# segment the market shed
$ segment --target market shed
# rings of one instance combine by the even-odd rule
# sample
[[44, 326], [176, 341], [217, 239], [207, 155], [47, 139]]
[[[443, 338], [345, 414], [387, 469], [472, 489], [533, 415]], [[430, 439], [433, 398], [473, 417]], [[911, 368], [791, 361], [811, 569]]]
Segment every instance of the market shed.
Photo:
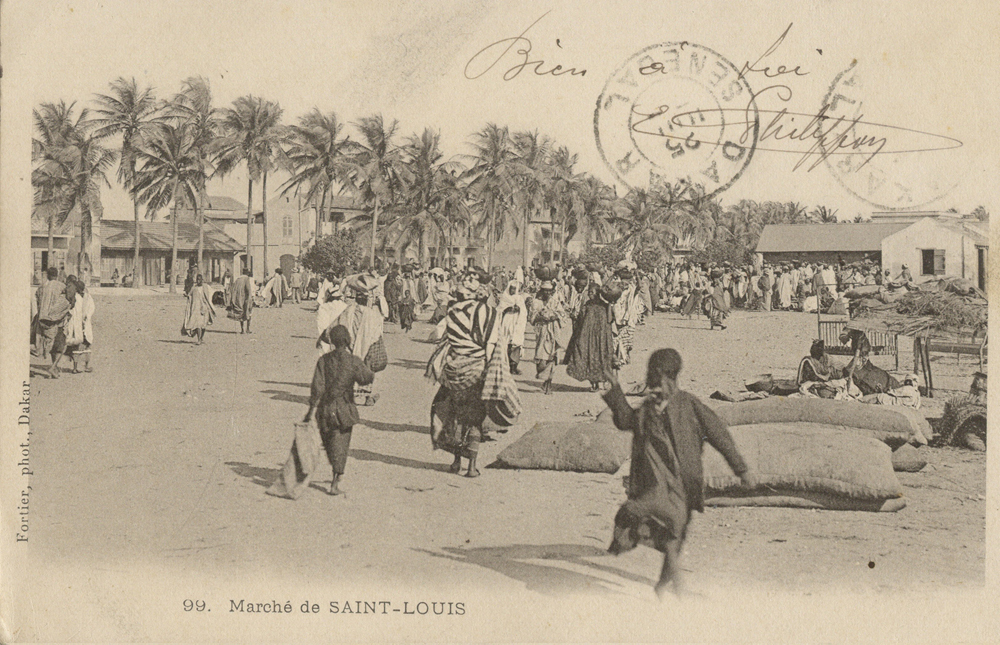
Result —
[[771, 224], [764, 227], [755, 251], [762, 255], [765, 262], [772, 263], [787, 261], [832, 264], [842, 261], [848, 263], [869, 259], [880, 263], [882, 259], [882, 243], [884, 239], [910, 226], [910, 223], [884, 223], [832, 224]]
[[[140, 229], [140, 257], [139, 278], [142, 285], [151, 286], [165, 284], [171, 271], [172, 241], [172, 224], [168, 222], [142, 222]], [[135, 237], [135, 225], [133, 221], [123, 220], [103, 220], [101, 224], [101, 284], [111, 284], [115, 269], [121, 277], [132, 275], [133, 270]], [[234, 254], [243, 251], [242, 246], [213, 223], [206, 221], [203, 232], [204, 242], [201, 272], [207, 282], [220, 282], [226, 269], [233, 271]], [[175, 273], [181, 281], [186, 275], [189, 263], [196, 263], [199, 234], [197, 224], [178, 220], [178, 269]]]

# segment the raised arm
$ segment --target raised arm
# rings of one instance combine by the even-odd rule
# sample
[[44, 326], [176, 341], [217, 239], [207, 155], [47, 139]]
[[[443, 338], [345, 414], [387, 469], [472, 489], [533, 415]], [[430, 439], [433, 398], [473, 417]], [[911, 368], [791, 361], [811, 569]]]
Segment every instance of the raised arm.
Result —
[[609, 390], [603, 397], [612, 412], [614, 423], [619, 430], [634, 432], [638, 427], [638, 415], [628, 402], [624, 394], [616, 377], [612, 373], [607, 376], [612, 385]]
[[309, 408], [304, 419], [305, 423], [309, 421], [314, 410], [320, 402], [326, 389], [325, 368], [325, 355], [317, 361], [312, 382], [309, 403]]
[[708, 443], [721, 453], [728, 463], [735, 474], [741, 477], [748, 471], [748, 467], [740, 454], [732, 437], [725, 424], [714, 411], [699, 400], [694, 399], [694, 408], [700, 422], [704, 436]]

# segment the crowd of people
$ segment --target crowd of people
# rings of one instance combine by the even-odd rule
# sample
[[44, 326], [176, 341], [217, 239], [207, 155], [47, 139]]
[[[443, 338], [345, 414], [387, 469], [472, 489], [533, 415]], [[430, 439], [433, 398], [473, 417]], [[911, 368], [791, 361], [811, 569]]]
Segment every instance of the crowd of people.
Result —
[[[376, 377], [389, 363], [383, 335], [386, 323], [398, 324], [401, 332], [409, 333], [417, 316], [430, 314], [432, 351], [424, 374], [438, 385], [430, 406], [432, 447], [454, 455], [451, 472], [477, 478], [479, 445], [489, 439], [487, 419], [500, 426], [513, 424], [522, 407], [514, 378], [525, 360], [532, 361], [542, 394], [551, 395], [557, 366], [566, 365], [566, 375], [598, 392], [607, 383], [605, 396], [619, 428], [634, 433], [632, 474], [627, 503], [617, 513], [612, 553], [633, 549], [643, 534], [665, 555], [657, 592], [679, 587], [681, 571], [677, 562], [692, 510], [700, 510], [700, 443], [706, 440], [716, 446], [744, 481], [752, 480], [723, 423], [699, 401], [676, 387], [681, 358], [675, 350], [658, 350], [650, 356], [642, 406], [635, 410], [626, 401], [618, 380], [619, 369], [631, 363], [636, 329], [658, 313], [669, 311], [688, 316], [705, 315], [712, 329], [724, 330], [732, 308], [767, 310], [825, 307], [853, 286], [875, 284], [903, 287], [912, 281], [907, 268], [894, 280], [872, 263], [746, 265], [680, 263], [644, 269], [628, 259], [609, 266], [598, 263], [485, 269], [479, 267], [423, 268], [414, 262], [377, 267], [375, 272], [314, 276], [297, 267], [288, 277], [278, 268], [259, 285], [247, 269], [235, 278], [227, 271], [220, 291], [206, 285], [196, 265], [191, 266], [183, 288], [187, 300], [181, 332], [201, 344], [220, 307], [250, 335], [253, 310], [316, 298], [316, 359], [305, 423], [314, 420], [334, 474], [328, 493], [340, 496], [353, 427], [360, 421], [357, 406], [377, 404]], [[50, 357], [49, 377], [58, 378], [63, 357], [71, 357], [75, 371], [91, 372], [94, 303], [84, 282], [51, 270], [32, 302], [32, 329], [36, 355]], [[855, 352], [846, 368], [835, 367], [819, 342], [801, 363], [797, 383], [812, 395], [830, 397], [883, 397], [880, 403], [911, 405], [915, 382], [909, 376], [901, 384], [869, 362], [865, 334], [849, 329], [840, 340]], [[526, 331], [534, 329], [534, 355], [524, 355]]]
[[65, 357], [73, 362], [72, 374], [89, 373], [93, 371], [90, 361], [94, 339], [93, 322], [95, 303], [85, 282], [71, 274], [61, 281], [59, 269], [52, 267], [46, 271], [44, 282], [39, 286], [31, 303], [31, 341], [34, 355], [51, 361], [45, 373], [48, 378], [59, 378], [61, 371], [60, 364]]

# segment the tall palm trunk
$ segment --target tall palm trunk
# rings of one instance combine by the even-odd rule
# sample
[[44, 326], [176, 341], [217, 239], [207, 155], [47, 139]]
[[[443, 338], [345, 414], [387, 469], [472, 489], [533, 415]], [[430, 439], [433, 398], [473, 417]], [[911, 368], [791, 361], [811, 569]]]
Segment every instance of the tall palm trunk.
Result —
[[487, 246], [487, 255], [486, 270], [490, 271], [492, 267], [493, 248], [494, 242], [495, 210], [495, 197], [491, 194], [489, 202], [489, 220]]
[[77, 270], [77, 276], [82, 280], [89, 282], [89, 275], [85, 278], [84, 273], [84, 269], [91, 269], [90, 260], [89, 249], [92, 243], [92, 215], [89, 207], [84, 200], [80, 202], [81, 216], [80, 228], [81, 232], [80, 237], [80, 252], [78, 253]]
[[55, 216], [51, 215], [48, 220], [48, 230], [47, 253], [47, 265], [46, 270], [49, 266], [53, 266], [54, 260], [54, 224]]
[[[253, 181], [251, 177], [248, 181], [247, 231], [246, 238], [246, 268], [250, 269], [252, 265], [251, 247], [252, 243], [253, 226], [252, 205], [252, 191]], [[251, 278], [253, 275], [253, 271], [251, 271]]]
[[262, 208], [263, 242], [263, 253], [262, 257], [263, 263], [263, 271], [265, 276], [268, 275], [268, 234], [266, 186], [267, 172], [265, 171], [262, 177]]
[[169, 278], [169, 293], [176, 293], [178, 253], [178, 205], [180, 197], [178, 193], [179, 181], [175, 179], [172, 193], [173, 195], [173, 205], [171, 218], [172, 222], [172, 239], [171, 268]]
[[[198, 233], [199, 237], [198, 242], [197, 257], [198, 269], [203, 270], [202, 266], [204, 245], [204, 204], [207, 203], [207, 190], [203, 184], [198, 193], [195, 208], [195, 215], [198, 226]], [[204, 163], [204, 159], [201, 161]]]
[[199, 195], [194, 204], [194, 211], [195, 217], [198, 227], [197, 264], [199, 271], [204, 272], [203, 265], [204, 231], [204, 212], [201, 206], [203, 196]]
[[[132, 288], [139, 288], [140, 284], [140, 255], [141, 227], [139, 211], [139, 203], [138, 196], [133, 193], [133, 205], [134, 223], [135, 241], [132, 274]], [[133, 158], [132, 164], [131, 175], [134, 179], [135, 171], [135, 162]]]
[[314, 240], [318, 240], [321, 235], [323, 216], [324, 209], [326, 205], [327, 197], [329, 190], [329, 186], [326, 186], [323, 191], [320, 202], [317, 206], [316, 212]]
[[379, 196], [376, 192], [375, 196], [372, 229], [371, 249], [370, 256], [370, 268], [373, 272], [375, 269], [375, 258], [377, 238], [378, 223], [380, 206], [380, 201]]
[[528, 242], [531, 216], [530, 215], [531, 209], [526, 207], [522, 237], [522, 266], [527, 268], [528, 264], [529, 240]]
[[565, 218], [564, 217], [560, 224], [559, 247], [559, 260], [560, 264], [565, 265], [565, 246], [566, 242], [565, 238], [566, 224]]

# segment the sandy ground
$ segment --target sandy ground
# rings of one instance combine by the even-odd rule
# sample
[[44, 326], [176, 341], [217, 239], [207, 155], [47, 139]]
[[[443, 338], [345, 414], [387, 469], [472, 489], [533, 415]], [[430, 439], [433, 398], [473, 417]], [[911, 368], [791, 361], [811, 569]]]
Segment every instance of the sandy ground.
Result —
[[[618, 558], [605, 554], [614, 514], [625, 497], [620, 475], [486, 469], [478, 480], [447, 474], [450, 455], [432, 451], [426, 425], [434, 386], [423, 378], [430, 326], [420, 321], [407, 337], [393, 324], [385, 325], [390, 366], [376, 378], [377, 405], [360, 409], [363, 423], [355, 428], [341, 499], [311, 488], [297, 502], [264, 495], [288, 455], [294, 423], [304, 415], [315, 355], [313, 302], [255, 311], [252, 335], [239, 335], [236, 322], [218, 319], [201, 347], [180, 336], [183, 297], [118, 293], [97, 295], [95, 372], [50, 380], [36, 374], [31, 381], [33, 486], [31, 556], [39, 570], [118, 571], [141, 566], [178, 575], [215, 570], [229, 580], [255, 580], [272, 575], [305, 582], [425, 584], [454, 591], [526, 592], [547, 597], [579, 593], [654, 601], [651, 587], [660, 566], [658, 554], [643, 547]], [[928, 467], [916, 474], [899, 473], [909, 505], [899, 513], [830, 512], [787, 509], [708, 509], [693, 520], [684, 560], [692, 590], [710, 599], [736, 587], [808, 594], [828, 590], [901, 592], [976, 589], [984, 585], [986, 454], [940, 447], [927, 450]], [[686, 361], [680, 386], [706, 398], [715, 389], [739, 390], [743, 378], [763, 372], [791, 378], [815, 331], [815, 317], [799, 313], [736, 313], [725, 332], [709, 331], [707, 321], [659, 314], [638, 330], [633, 363], [622, 372], [623, 385], [641, 378], [650, 348], [677, 347]], [[563, 419], [604, 407], [599, 398], [558, 370], [555, 395], [543, 396], [527, 359], [519, 383], [525, 409], [518, 424], [480, 451], [483, 466], [539, 419]], [[966, 390], [974, 364], [956, 365], [954, 356], [935, 358], [937, 385]], [[940, 416], [941, 397], [928, 406], [928, 416]], [[901, 366], [907, 370], [912, 358], [904, 352]]]

